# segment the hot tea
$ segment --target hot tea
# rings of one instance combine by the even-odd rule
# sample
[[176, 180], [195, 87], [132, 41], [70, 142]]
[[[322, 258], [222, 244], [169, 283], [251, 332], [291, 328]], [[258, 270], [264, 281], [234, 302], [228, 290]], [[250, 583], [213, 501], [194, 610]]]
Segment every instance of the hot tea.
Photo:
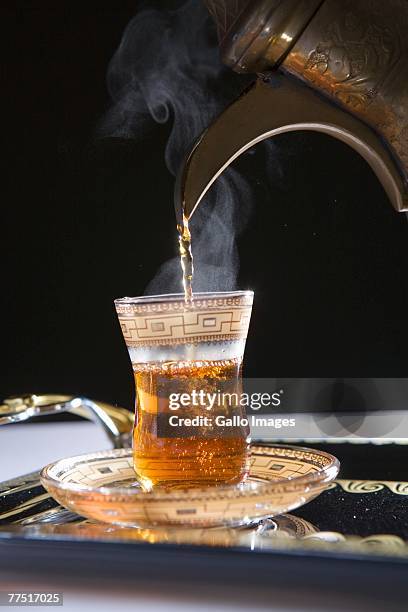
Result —
[[183, 217], [183, 224], [177, 227], [179, 235], [179, 249], [181, 266], [183, 275], [182, 279], [184, 291], [184, 295], [186, 304], [192, 303], [193, 298], [192, 284], [194, 268], [193, 267], [193, 260], [191, 246], [191, 234], [189, 229], [188, 220], [184, 215]]
[[239, 292], [196, 293], [191, 301], [186, 303], [184, 294], [125, 298], [114, 301], [133, 367], [136, 387], [136, 416], [134, 434], [134, 467], [142, 486], [147, 490], [157, 486], [197, 486], [238, 482], [244, 478], [247, 472], [249, 433], [247, 422], [239, 423], [245, 411], [236, 400], [241, 388], [241, 367], [254, 294], [248, 290]]
[[[247, 475], [248, 467], [249, 427], [223, 427], [222, 417], [242, 416], [244, 410], [238, 405], [234, 405], [234, 398], [240, 390], [241, 359], [236, 358], [223, 361], [180, 361], [138, 364], [134, 367], [137, 399], [137, 419], [134, 431], [134, 467], [140, 481], [147, 490], [157, 485], [174, 486], [201, 486], [209, 484], [222, 484], [239, 482]], [[222, 402], [213, 400], [220, 398], [219, 389], [223, 389]], [[183, 398], [182, 404], [173, 398]]]

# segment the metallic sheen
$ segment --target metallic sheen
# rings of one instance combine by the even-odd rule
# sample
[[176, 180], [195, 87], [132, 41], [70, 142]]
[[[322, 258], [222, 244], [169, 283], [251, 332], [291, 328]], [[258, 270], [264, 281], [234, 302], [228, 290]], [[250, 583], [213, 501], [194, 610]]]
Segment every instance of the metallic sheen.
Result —
[[103, 402], [96, 402], [88, 398], [65, 395], [55, 395], [46, 394], [42, 395], [28, 394], [20, 396], [8, 398], [0, 405], [0, 425], [24, 422], [39, 416], [51, 415], [63, 412], [69, 412], [93, 421], [101, 426], [107, 435], [114, 448], [131, 447], [131, 433], [134, 422], [134, 414], [123, 408], [115, 407]]
[[[274, 69], [284, 73], [283, 79], [270, 79], [268, 84], [263, 83], [264, 74], [202, 134], [187, 157], [177, 179], [175, 195], [176, 216], [179, 222], [183, 213], [189, 218], [205, 193], [225, 168], [245, 150], [262, 140], [284, 132], [299, 130], [312, 130], [324, 132], [350, 145], [369, 163], [383, 186], [394, 208], [399, 211], [408, 211], [408, 2], [404, 0], [259, 0], [234, 3], [229, 1], [207, 1], [222, 33], [221, 46], [224, 61], [236, 71], [259, 72]], [[221, 27], [219, 18], [228, 15]]]

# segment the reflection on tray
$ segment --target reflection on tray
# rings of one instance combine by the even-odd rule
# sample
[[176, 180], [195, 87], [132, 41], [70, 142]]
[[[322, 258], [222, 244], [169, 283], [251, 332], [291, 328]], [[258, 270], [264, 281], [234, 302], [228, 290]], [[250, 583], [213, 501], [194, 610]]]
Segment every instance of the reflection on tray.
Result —
[[377, 556], [395, 557], [408, 559], [408, 512], [407, 508], [408, 482], [348, 480], [339, 480], [318, 498], [297, 511], [296, 515], [286, 514], [239, 529], [225, 528], [199, 529], [171, 528], [138, 529], [93, 522], [68, 512], [57, 505], [31, 518], [20, 518], [13, 522], [12, 517], [7, 525], [4, 520], [0, 531], [0, 538], [17, 536], [33, 539], [74, 540], [97, 540], [103, 542], [118, 542], [219, 547], [252, 551], [289, 551], [319, 552], [324, 554]]

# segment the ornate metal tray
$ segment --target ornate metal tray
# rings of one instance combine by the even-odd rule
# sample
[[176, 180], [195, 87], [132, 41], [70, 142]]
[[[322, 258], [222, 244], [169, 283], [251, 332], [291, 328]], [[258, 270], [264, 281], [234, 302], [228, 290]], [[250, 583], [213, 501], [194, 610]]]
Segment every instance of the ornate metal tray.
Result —
[[[307, 503], [273, 518], [261, 519], [240, 527], [206, 527], [186, 528], [173, 525], [137, 528], [103, 523], [68, 510], [55, 501], [42, 486], [37, 471], [0, 484], [0, 568], [1, 572], [16, 571], [20, 576], [43, 575], [86, 576], [97, 575], [99, 579], [135, 582], [156, 575], [172, 581], [200, 580], [245, 585], [261, 589], [270, 584], [286, 585], [292, 593], [295, 576], [297, 589], [309, 585], [312, 589], [335, 589], [344, 596], [344, 592], [366, 593], [389, 609], [396, 609], [405, 596], [408, 555], [408, 484], [406, 476], [406, 443], [396, 440], [380, 444], [370, 441], [329, 443], [308, 440], [307, 445], [338, 456], [342, 465], [341, 478], [330, 483], [325, 491]], [[120, 431], [112, 422], [108, 434], [116, 445]]]

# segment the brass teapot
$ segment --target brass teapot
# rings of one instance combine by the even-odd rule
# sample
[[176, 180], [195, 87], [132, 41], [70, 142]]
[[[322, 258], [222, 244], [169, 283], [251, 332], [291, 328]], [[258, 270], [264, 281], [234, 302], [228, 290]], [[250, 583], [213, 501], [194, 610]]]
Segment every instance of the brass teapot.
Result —
[[188, 219], [216, 178], [242, 153], [262, 140], [281, 133], [299, 130], [320, 131], [347, 143], [367, 161], [382, 184], [394, 208], [399, 211], [408, 211], [408, 0], [273, 0], [205, 0], [206, 5], [216, 22], [223, 61], [237, 72], [257, 73], [258, 77], [203, 133], [193, 147], [181, 168], [176, 182], [175, 203], [177, 222], [181, 223], [183, 215]]

